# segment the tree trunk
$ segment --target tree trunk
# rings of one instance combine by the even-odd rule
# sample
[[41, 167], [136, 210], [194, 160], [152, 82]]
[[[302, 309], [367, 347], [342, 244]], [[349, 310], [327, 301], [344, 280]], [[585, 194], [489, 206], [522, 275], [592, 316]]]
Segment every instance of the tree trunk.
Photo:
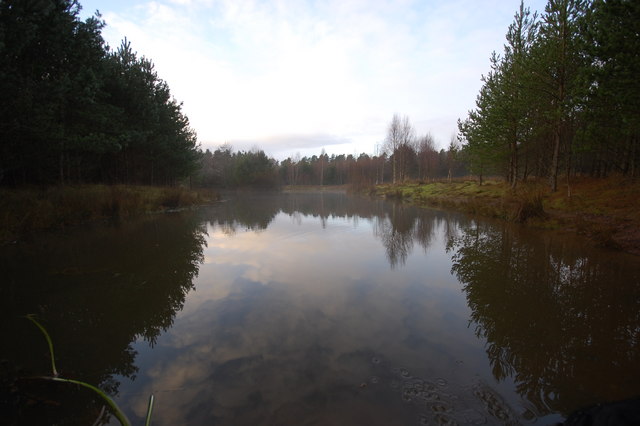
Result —
[[550, 187], [552, 192], [557, 192], [557, 176], [559, 160], [560, 139], [560, 133], [558, 128], [554, 135], [554, 144], [550, 172], [549, 176], [550, 182]]
[[396, 184], [396, 156], [395, 154], [393, 159], [392, 166], [392, 175], [393, 173], [392, 182], [394, 184]]
[[515, 142], [510, 142], [510, 150], [511, 152], [509, 166], [509, 181], [511, 189], [515, 189], [517, 182], [517, 155], [516, 146]]
[[566, 165], [566, 174], [567, 194], [568, 198], [571, 198], [571, 194], [570, 177], [572, 165], [572, 159], [571, 144], [569, 141], [567, 144]]

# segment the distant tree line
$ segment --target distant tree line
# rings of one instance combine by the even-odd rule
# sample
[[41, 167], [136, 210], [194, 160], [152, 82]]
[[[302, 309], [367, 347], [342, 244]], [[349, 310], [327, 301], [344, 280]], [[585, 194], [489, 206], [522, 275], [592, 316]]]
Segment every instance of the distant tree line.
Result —
[[126, 38], [117, 50], [111, 51], [101, 36], [104, 23], [97, 14], [83, 22], [79, 18], [80, 6], [77, 0], [43, 0], [39, 1], [1, 0], [0, 9], [0, 185], [40, 184], [78, 182], [172, 184], [196, 170], [199, 153], [196, 137], [180, 104], [171, 96], [168, 84], [159, 78], [150, 59], [135, 54]]
[[530, 176], [547, 177], [552, 191], [557, 189], [559, 176], [564, 175], [568, 179], [577, 173], [600, 177], [613, 173], [638, 177], [640, 119], [640, 2], [632, 0], [549, 0], [540, 17], [521, 4], [507, 33], [503, 53], [491, 55], [491, 68], [477, 97], [475, 108], [458, 124], [465, 157], [470, 171], [477, 175], [498, 174], [505, 176], [513, 187]]
[[198, 186], [223, 188], [252, 187], [258, 189], [271, 189], [278, 186], [277, 175], [277, 161], [269, 157], [260, 148], [255, 148], [250, 151], [243, 151], [233, 152], [232, 147], [225, 143], [213, 152], [208, 149], [200, 156], [198, 173], [196, 175], [195, 182]]
[[[207, 149], [200, 157], [199, 169], [192, 182], [198, 186], [226, 188], [249, 187], [266, 189], [278, 187], [282, 185], [350, 185], [362, 188], [384, 183], [398, 183], [410, 180], [425, 181], [463, 176], [468, 174], [458, 145], [454, 137], [447, 150], [436, 150], [434, 138], [428, 134], [418, 139], [414, 136], [406, 138], [395, 146], [389, 143], [385, 144], [384, 152], [378, 155], [361, 154], [357, 156], [340, 154], [327, 155], [323, 148], [322, 153], [310, 157], [297, 155], [278, 161], [268, 156], [258, 148], [247, 151], [234, 151], [230, 145], [226, 144], [212, 152]], [[401, 119], [395, 115], [389, 127], [390, 135], [397, 120]], [[404, 117], [405, 125], [415, 134], [408, 118]]]
[[503, 176], [514, 186], [531, 176], [548, 178], [552, 191], [557, 189], [559, 176], [620, 174], [637, 177], [640, 154], [638, 143], [640, 132], [640, 2], [629, 0], [550, 0], [540, 17], [521, 4], [508, 30], [503, 54], [494, 53], [474, 108], [458, 125], [459, 134], [452, 137], [447, 149], [438, 150], [431, 134], [417, 135], [407, 116], [393, 115], [381, 151], [373, 155], [328, 155], [324, 152], [307, 158], [297, 155], [278, 162], [259, 149], [235, 152], [227, 144], [214, 151], [201, 151], [181, 105], [171, 95], [168, 85], [158, 76], [150, 59], [136, 55], [126, 38], [115, 52], [106, 45], [101, 34], [104, 24], [99, 15], [80, 21], [78, 0], [0, 1], [0, 185], [40, 184], [77, 182], [175, 184], [188, 175], [200, 186], [273, 188], [282, 185], [371, 185], [447, 178], [469, 174]]
[[323, 151], [319, 156], [287, 158], [279, 164], [280, 183], [291, 185], [336, 185], [349, 184], [359, 187], [364, 187], [387, 183], [399, 183], [411, 180], [427, 182], [431, 180], [463, 176], [468, 173], [456, 139], [454, 135], [448, 149], [436, 150], [436, 142], [430, 132], [418, 138], [408, 117], [395, 114], [388, 127], [387, 135], [380, 154], [372, 156], [363, 152], [357, 157], [350, 155], [328, 155]]
[[[549, 0], [543, 14], [531, 13], [522, 2], [507, 32], [503, 53], [491, 55], [491, 68], [477, 97], [475, 106], [465, 119], [458, 121], [458, 135], [453, 135], [447, 148], [438, 150], [430, 133], [418, 137], [408, 117], [395, 114], [389, 124], [381, 153], [374, 155], [327, 155], [324, 151], [318, 156], [307, 157], [293, 156], [279, 163], [274, 160], [262, 162], [264, 169], [256, 168], [250, 181], [292, 185], [334, 185], [349, 184], [362, 187], [382, 183], [400, 183], [409, 180], [426, 181], [475, 174], [482, 180], [484, 176], [503, 176], [513, 187], [530, 177], [547, 178], [552, 192], [557, 190], [559, 177], [564, 175], [569, 185], [570, 177], [578, 174], [602, 177], [615, 173], [633, 177], [638, 176], [640, 161], [640, 55], [640, 2], [629, 0]], [[238, 181], [238, 171], [225, 168], [234, 159], [258, 153], [239, 153], [235, 156], [228, 151], [211, 153], [209, 166], [218, 180], [226, 185]]]

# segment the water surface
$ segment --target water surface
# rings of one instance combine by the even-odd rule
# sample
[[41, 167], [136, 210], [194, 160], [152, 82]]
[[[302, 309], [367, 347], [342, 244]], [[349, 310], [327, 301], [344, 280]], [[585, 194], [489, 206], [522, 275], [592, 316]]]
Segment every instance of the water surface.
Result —
[[[2, 352], [7, 377], [48, 373], [47, 346], [39, 332], [19, 315], [36, 312], [55, 340], [58, 366], [64, 376], [86, 380], [110, 391], [134, 423], [141, 424], [149, 394], [155, 394], [154, 424], [315, 424], [319, 425], [502, 424], [550, 424], [586, 404], [640, 395], [640, 263], [636, 257], [589, 248], [578, 239], [473, 218], [445, 211], [428, 210], [336, 194], [286, 194], [236, 197], [200, 211], [158, 216], [84, 231], [78, 235], [58, 235], [3, 249], [3, 333], [10, 343]], [[82, 391], [20, 379], [17, 392], [6, 392], [14, 423], [27, 424], [40, 417], [68, 423], [93, 422], [99, 414], [102, 402]]]

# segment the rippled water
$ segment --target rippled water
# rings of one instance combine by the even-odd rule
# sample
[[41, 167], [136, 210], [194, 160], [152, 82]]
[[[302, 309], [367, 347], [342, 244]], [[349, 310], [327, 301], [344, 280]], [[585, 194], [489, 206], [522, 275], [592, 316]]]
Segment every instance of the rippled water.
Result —
[[[338, 194], [283, 194], [268, 196], [244, 195], [196, 212], [157, 216], [67, 235], [43, 237], [32, 243], [3, 248], [3, 333], [9, 343], [3, 349], [3, 407], [14, 424], [33, 424], [37, 421], [91, 424], [99, 415], [103, 402], [81, 390], [25, 378], [47, 373], [49, 366], [45, 339], [21, 315], [35, 312], [52, 335], [62, 376], [85, 380], [109, 391], [134, 422], [141, 425], [149, 394], [155, 394], [154, 424], [308, 424], [327, 425], [496, 424], [550, 424], [586, 404], [640, 395], [640, 263], [636, 257], [588, 248], [580, 240], [441, 211], [419, 209]], [[116, 424], [106, 413], [101, 419]]]

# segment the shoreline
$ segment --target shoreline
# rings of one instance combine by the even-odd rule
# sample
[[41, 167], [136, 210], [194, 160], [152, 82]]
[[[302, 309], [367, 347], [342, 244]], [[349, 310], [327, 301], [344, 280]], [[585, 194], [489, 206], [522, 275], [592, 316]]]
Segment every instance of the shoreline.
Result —
[[[640, 256], [640, 181], [618, 177], [604, 179], [576, 178], [571, 182], [571, 197], [565, 182], [556, 193], [550, 193], [544, 182], [527, 182], [512, 190], [501, 180], [487, 180], [481, 185], [470, 179], [445, 182], [390, 184], [377, 185], [366, 191], [355, 191], [370, 196], [405, 202], [419, 207], [452, 209], [461, 212], [523, 224], [529, 227], [585, 236], [594, 245]], [[213, 203], [221, 198], [215, 190], [125, 185], [70, 185], [39, 188], [0, 189], [0, 245], [16, 242], [36, 232], [59, 230], [66, 227], [100, 221], [132, 217], [147, 214], [168, 212]], [[298, 185], [281, 187], [282, 193], [350, 193], [349, 186]]]
[[420, 207], [447, 208], [469, 213], [523, 224], [535, 228], [577, 234], [585, 237], [595, 245], [640, 256], [640, 181], [620, 177], [612, 177], [603, 179], [583, 178], [573, 178], [568, 189], [566, 182], [555, 193], [551, 193], [543, 182], [527, 182], [512, 191], [505, 182], [497, 180], [486, 180], [482, 186], [471, 180], [444, 182], [391, 184], [377, 185], [369, 191], [369, 195], [387, 199], [400, 200]]
[[33, 187], [11, 189], [5, 188], [0, 189], [0, 245], [14, 243], [33, 233], [57, 230], [93, 222], [132, 217], [147, 214], [168, 212], [210, 203], [217, 200], [219, 196], [214, 190], [191, 190], [180, 187], [165, 187], [130, 185], [68, 185], [43, 188]]
[[347, 193], [350, 189], [350, 185], [345, 184], [343, 185], [287, 185], [282, 187], [281, 192], [286, 193], [304, 193], [313, 192], [336, 193]]

